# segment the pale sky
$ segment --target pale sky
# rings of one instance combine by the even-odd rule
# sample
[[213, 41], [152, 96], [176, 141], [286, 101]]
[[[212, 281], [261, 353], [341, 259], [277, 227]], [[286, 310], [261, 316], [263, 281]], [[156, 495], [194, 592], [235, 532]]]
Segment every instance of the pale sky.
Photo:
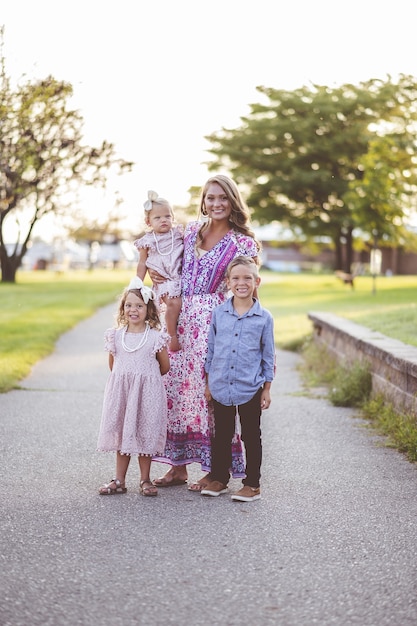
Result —
[[[209, 174], [203, 163], [210, 158], [204, 136], [226, 127], [237, 127], [251, 104], [262, 100], [255, 88], [260, 85], [289, 90], [313, 83], [335, 86], [348, 82], [357, 83], [373, 78], [397, 77], [401, 73], [417, 76], [417, 61], [412, 0], [350, 0], [342, 3], [335, 0], [186, 0], [82, 0], [3, 0], [0, 4], [0, 24], [5, 27], [6, 72], [16, 81], [24, 73], [30, 78], [44, 78], [49, 75], [73, 84], [74, 96], [70, 104], [81, 112], [85, 122], [85, 141], [90, 145], [99, 145], [103, 139], [114, 143], [120, 156], [136, 163], [134, 173], [114, 182], [124, 200], [122, 208], [135, 232], [142, 223], [143, 207], [149, 189], [154, 189], [173, 204], [187, 204], [189, 186], [202, 186]], [[97, 212], [115, 203], [111, 191], [106, 198], [98, 194], [88, 209]]]

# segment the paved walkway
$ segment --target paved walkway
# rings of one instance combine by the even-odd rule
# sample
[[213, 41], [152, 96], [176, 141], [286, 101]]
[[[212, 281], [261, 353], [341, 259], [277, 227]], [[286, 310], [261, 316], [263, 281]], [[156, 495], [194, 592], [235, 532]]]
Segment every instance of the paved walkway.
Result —
[[[113, 306], [104, 308], [58, 340], [55, 353], [37, 365], [20, 390], [0, 395], [0, 425], [2, 469], [0, 625], [5, 626], [105, 626], [162, 625], [218, 626], [263, 625], [297, 626], [326, 625], [391, 626], [417, 625], [417, 468], [396, 451], [383, 447], [382, 443], [351, 410], [332, 407], [324, 397], [303, 394], [296, 368], [299, 357], [286, 351], [278, 353], [278, 374], [273, 386], [273, 405], [263, 416], [264, 457], [261, 501], [253, 503], [235, 503], [226, 495], [211, 500], [180, 487], [161, 490], [157, 498], [147, 499], [138, 495], [138, 471], [135, 463], [128, 472], [127, 495], [107, 498], [98, 496], [97, 487], [113, 475], [115, 456], [95, 453], [104, 384], [107, 377], [107, 357], [103, 350], [103, 333], [113, 320]], [[154, 465], [152, 475], [159, 476], [166, 466]], [[201, 475], [195, 464], [190, 469], [191, 479]], [[239, 487], [239, 481], [231, 481], [232, 490]]]

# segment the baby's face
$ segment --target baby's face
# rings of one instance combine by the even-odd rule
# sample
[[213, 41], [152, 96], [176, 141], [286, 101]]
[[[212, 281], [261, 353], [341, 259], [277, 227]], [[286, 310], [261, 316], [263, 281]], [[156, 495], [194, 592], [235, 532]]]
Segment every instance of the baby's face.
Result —
[[157, 206], [152, 208], [149, 212], [147, 216], [147, 223], [152, 229], [156, 233], [165, 233], [170, 231], [172, 227], [173, 220], [173, 216], [169, 208], [161, 206]]

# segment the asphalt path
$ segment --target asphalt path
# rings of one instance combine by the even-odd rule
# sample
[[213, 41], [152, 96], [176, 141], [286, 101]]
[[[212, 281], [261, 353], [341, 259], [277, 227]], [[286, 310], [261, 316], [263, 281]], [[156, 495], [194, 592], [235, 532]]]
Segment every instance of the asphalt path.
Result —
[[[0, 626], [101, 626], [166, 625], [215, 626], [266, 625], [294, 626], [329, 625], [388, 626], [417, 625], [417, 467], [383, 442], [352, 409], [334, 408], [319, 390], [311, 394], [304, 391], [297, 371], [298, 355], [278, 351], [277, 376], [272, 388], [272, 406], [263, 415], [262, 499], [252, 503], [233, 502], [228, 494], [213, 499], [189, 492], [185, 486], [159, 490], [158, 498], [140, 497], [137, 462], [133, 460], [127, 476], [128, 494], [115, 497], [98, 496], [98, 487], [114, 475], [114, 455], [95, 452], [105, 382], [108, 375], [107, 356], [103, 349], [103, 332], [113, 322], [114, 305], [104, 308], [59, 339], [54, 354], [38, 363], [20, 389], [0, 396], [1, 477]], [[152, 477], [161, 475], [167, 466], [153, 464]], [[200, 477], [199, 466], [190, 466], [190, 479]], [[240, 488], [240, 480], [231, 480], [230, 493]]]

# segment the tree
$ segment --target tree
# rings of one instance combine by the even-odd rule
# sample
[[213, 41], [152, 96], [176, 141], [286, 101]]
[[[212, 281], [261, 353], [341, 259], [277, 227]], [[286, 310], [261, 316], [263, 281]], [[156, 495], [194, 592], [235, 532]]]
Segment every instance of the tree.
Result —
[[[392, 225], [405, 219], [403, 199], [416, 193], [416, 165], [415, 161], [417, 84], [412, 77], [402, 76], [397, 84], [387, 81], [371, 80], [358, 86], [347, 84], [337, 88], [316, 85], [301, 88], [291, 92], [258, 86], [258, 91], [268, 99], [266, 104], [252, 104], [250, 114], [242, 119], [241, 127], [234, 129], [224, 129], [207, 137], [212, 145], [210, 152], [216, 157], [208, 166], [212, 170], [226, 167], [239, 184], [247, 187], [248, 204], [254, 208], [253, 216], [261, 223], [278, 220], [291, 227], [299, 229], [307, 236], [326, 236], [332, 238], [336, 254], [336, 267], [349, 272], [352, 258], [354, 228], [366, 229], [370, 203], [366, 196], [370, 189], [361, 186], [367, 168], [372, 167], [372, 154], [376, 157], [375, 142], [384, 136], [391, 146], [389, 166], [390, 173], [395, 179], [395, 189], [382, 186], [388, 168], [374, 170], [372, 178], [380, 181], [380, 190], [387, 194], [384, 201], [385, 208], [389, 203]], [[395, 236], [396, 230], [391, 228], [391, 236]], [[394, 194], [397, 201], [392, 203]]]
[[[68, 108], [67, 101], [73, 93], [71, 84], [56, 80], [52, 77], [33, 82], [27, 82], [12, 89], [10, 79], [6, 74], [4, 56], [1, 52], [0, 101], [0, 260], [3, 282], [15, 282], [17, 271], [27, 250], [35, 224], [47, 214], [65, 212], [68, 208], [68, 201], [64, 198], [74, 197], [81, 185], [105, 185], [105, 174], [111, 169], [120, 174], [131, 169], [133, 164], [115, 157], [114, 145], [104, 140], [100, 147], [90, 147], [83, 144], [82, 137], [83, 120], [79, 112]], [[6, 248], [4, 237], [5, 220], [10, 218], [12, 214], [20, 225], [19, 237], [10, 253]]]

